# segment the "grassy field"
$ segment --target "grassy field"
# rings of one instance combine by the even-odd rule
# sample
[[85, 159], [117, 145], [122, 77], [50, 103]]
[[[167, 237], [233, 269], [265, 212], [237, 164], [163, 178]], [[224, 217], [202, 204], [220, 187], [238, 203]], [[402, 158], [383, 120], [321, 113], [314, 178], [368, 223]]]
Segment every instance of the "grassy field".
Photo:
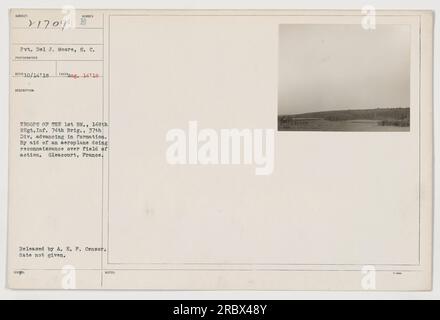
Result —
[[375, 109], [349, 110], [342, 110], [319, 112], [307, 113], [291, 115], [280, 115], [278, 118], [279, 130], [282, 131], [409, 131], [410, 123], [410, 108], [377, 108]]

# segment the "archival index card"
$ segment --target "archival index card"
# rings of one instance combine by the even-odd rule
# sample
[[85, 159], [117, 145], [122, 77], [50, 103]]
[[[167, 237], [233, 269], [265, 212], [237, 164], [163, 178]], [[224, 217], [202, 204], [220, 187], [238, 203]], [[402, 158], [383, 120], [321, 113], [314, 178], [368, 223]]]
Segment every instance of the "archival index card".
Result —
[[49, 10], [19, 9], [10, 10], [10, 175], [8, 277], [10, 288], [22, 289], [352, 290], [431, 290], [432, 233], [432, 13], [417, 11], [215, 11], [82, 10], [66, 8]]

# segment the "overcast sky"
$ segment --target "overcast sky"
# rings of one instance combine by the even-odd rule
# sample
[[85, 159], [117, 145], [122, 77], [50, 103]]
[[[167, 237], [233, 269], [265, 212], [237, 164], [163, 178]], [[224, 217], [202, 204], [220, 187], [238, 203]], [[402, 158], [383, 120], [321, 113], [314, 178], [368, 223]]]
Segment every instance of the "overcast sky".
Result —
[[375, 30], [365, 30], [359, 25], [281, 25], [280, 29], [279, 66], [279, 114], [294, 114], [319, 111], [345, 109], [361, 109], [383, 107], [409, 107], [410, 101], [410, 26], [394, 25], [380, 26]]

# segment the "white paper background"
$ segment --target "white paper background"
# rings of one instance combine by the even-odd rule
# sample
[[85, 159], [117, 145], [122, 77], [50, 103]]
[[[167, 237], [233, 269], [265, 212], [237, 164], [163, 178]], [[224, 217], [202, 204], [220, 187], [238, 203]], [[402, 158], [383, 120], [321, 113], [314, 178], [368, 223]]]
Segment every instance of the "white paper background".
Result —
[[[439, 271], [434, 276], [434, 291], [430, 293], [325, 293], [283, 292], [162, 292], [158, 293], [150, 292], [39, 292], [12, 291], [5, 289], [6, 244], [7, 232], [6, 228], [7, 214], [7, 179], [8, 175], [7, 164], [8, 132], [8, 91], [9, 77], [7, 71], [0, 74], [0, 144], [1, 148], [0, 159], [0, 194], [0, 299], [21, 299], [44, 298], [57, 299], [61, 298], [78, 299], [104, 298], [111, 299], [247, 299], [326, 299], [330, 298], [343, 299], [361, 298], [370, 299], [394, 298], [403, 299], [411, 298], [416, 299], [440, 299], [440, 239], [437, 235], [440, 230], [438, 215], [438, 192], [435, 201], [435, 241], [434, 270]], [[1, 45], [0, 56], [1, 70], [9, 70], [8, 43], [8, 9], [24, 7], [43, 8], [54, 8], [70, 5], [80, 8], [101, 9], [105, 8], [166, 9], [312, 9], [344, 9], [359, 10], [366, 5], [372, 5], [378, 9], [422, 9], [435, 10], [437, 15], [440, 11], [440, 2], [436, 0], [383, 0], [369, 1], [347, 0], [297, 0], [293, 1], [283, 0], [221, 0], [188, 1], [166, 0], [157, 1], [128, 0], [120, 1], [116, 0], [58, 1], [39, 1], [38, 5], [25, 1], [2, 0], [0, 4], [0, 33]], [[440, 119], [438, 115], [438, 65], [440, 56], [437, 51], [440, 31], [438, 23], [435, 28], [435, 62], [434, 78], [435, 98], [434, 102], [435, 130], [435, 155], [438, 156]], [[438, 185], [439, 169], [437, 160], [435, 173], [436, 177], [435, 185], [437, 190]]]

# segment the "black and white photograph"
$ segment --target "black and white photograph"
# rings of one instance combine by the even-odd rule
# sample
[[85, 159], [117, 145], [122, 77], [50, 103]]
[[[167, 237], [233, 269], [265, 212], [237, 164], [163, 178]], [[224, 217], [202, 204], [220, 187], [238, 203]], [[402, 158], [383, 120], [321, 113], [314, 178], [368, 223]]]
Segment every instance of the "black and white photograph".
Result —
[[438, 300], [440, 296], [439, 178], [440, 120], [438, 109], [440, 56], [436, 44], [440, 42], [439, 1], [346, 0], [244, 1], [139, 0], [81, 1], [50, 0], [41, 5], [14, 0], [0, 0], [0, 63], [5, 71], [0, 82], [0, 300], [146, 300], [146, 319], [228, 319], [237, 317], [279, 319], [287, 313], [295, 316], [292, 300]]
[[306, 25], [286, 24], [279, 27], [279, 81], [278, 104], [278, 131], [340, 131], [391, 132], [410, 131], [410, 109], [411, 29], [409, 25], [377, 25], [374, 30], [366, 28], [361, 25]]

